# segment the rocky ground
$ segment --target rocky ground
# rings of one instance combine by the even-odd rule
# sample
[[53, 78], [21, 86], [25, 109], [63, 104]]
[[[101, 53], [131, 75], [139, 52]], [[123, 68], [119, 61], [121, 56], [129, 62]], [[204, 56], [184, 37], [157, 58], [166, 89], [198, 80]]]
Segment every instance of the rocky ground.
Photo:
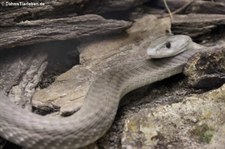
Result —
[[[224, 62], [224, 26], [225, 22], [224, 9], [225, 5], [223, 1], [197, 1], [183, 0], [178, 2], [174, 0], [168, 0], [168, 4], [171, 10], [181, 14], [174, 14], [172, 22], [165, 12], [163, 1], [159, 0], [154, 2], [149, 0], [103, 1], [99, 0], [94, 3], [88, 0], [46, 1], [46, 6], [33, 9], [26, 7], [16, 8], [1, 6], [0, 10], [1, 18], [5, 20], [0, 22], [0, 88], [15, 99], [14, 102], [28, 111], [47, 116], [69, 116], [78, 110], [82, 106], [84, 97], [91, 83], [99, 72], [123, 60], [132, 61], [132, 57], [141, 58], [146, 55], [142, 50], [159, 36], [164, 36], [171, 31], [176, 34], [188, 34], [196, 41], [207, 46], [212, 46], [212, 53], [195, 55], [186, 67], [185, 73], [188, 77], [178, 75], [154, 84], [136, 90], [123, 97], [116, 119], [108, 133], [95, 143], [87, 147], [92, 149], [97, 148], [115, 149], [120, 148], [133, 149], [144, 149], [155, 148], [159, 149], [172, 148], [183, 148], [187, 149], [200, 148], [212, 148], [221, 149], [225, 148], [225, 123], [224, 94], [225, 86], [220, 87], [224, 82], [225, 67]], [[0, 148], [9, 149], [21, 148], [0, 138]], [[206, 12], [210, 5], [211, 11]], [[186, 15], [191, 12], [196, 14]]]

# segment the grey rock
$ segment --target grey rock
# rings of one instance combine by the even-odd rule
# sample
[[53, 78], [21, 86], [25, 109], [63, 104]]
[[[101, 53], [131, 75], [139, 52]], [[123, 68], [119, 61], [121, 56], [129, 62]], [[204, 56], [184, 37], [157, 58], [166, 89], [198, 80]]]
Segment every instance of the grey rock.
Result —
[[13, 53], [7, 52], [1, 53], [0, 64], [0, 89], [8, 94], [8, 95], [13, 97], [14, 102], [22, 107], [26, 108], [30, 110], [31, 110], [31, 99], [35, 90], [35, 89], [41, 78], [41, 76], [47, 65], [47, 53], [40, 52], [33, 50], [25, 50], [21, 49], [17, 51], [10, 51]]
[[[167, 104], [164, 101], [164, 104], [157, 104], [151, 107], [145, 108], [134, 114], [130, 114], [130, 116], [125, 119], [124, 129], [123, 130], [121, 143], [123, 148], [130, 149], [128, 148], [136, 149], [141, 148], [145, 149], [162, 148], [183, 148], [187, 149], [200, 148], [205, 149], [210, 148], [217, 147], [221, 148], [224, 144], [224, 138], [221, 136], [224, 136], [224, 116], [221, 116], [225, 114], [224, 105], [224, 94], [225, 86], [222, 86], [221, 88], [201, 94], [186, 95], [181, 95], [182, 100], [180, 102], [176, 102]], [[176, 95], [172, 97], [179, 97]]]
[[201, 88], [210, 89], [221, 86], [225, 81], [225, 51], [224, 47], [219, 47], [221, 48], [212, 48], [211, 50], [202, 52], [196, 54], [190, 59], [188, 61], [187, 65], [185, 66], [184, 73], [188, 78], [188, 84], [193, 87], [197, 88]]

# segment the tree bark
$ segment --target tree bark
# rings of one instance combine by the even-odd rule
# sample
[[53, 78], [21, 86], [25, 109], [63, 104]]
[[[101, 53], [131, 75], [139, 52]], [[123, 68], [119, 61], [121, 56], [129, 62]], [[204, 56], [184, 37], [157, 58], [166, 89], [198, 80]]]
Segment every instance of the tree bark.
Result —
[[100, 16], [96, 15], [82, 15], [84, 16], [70, 17], [55, 19], [45, 19], [30, 21], [25, 21], [18, 23], [13, 27], [4, 27], [0, 28], [0, 49], [11, 48], [17, 46], [27, 45], [39, 43], [49, 41], [60, 40], [77, 39], [81, 39], [92, 36], [96, 35], [100, 35], [123, 30], [131, 26], [131, 23], [126, 21], [112, 20], [107, 20]]

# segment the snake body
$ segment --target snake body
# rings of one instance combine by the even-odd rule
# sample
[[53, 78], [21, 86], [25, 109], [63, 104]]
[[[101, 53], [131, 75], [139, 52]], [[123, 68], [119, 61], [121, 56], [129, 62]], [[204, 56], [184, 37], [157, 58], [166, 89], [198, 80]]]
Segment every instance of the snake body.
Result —
[[[196, 48], [190, 49], [189, 45], [193, 43], [191, 40], [186, 40], [186, 50], [178, 55], [167, 58], [155, 60], [150, 60], [146, 59], [134, 61], [120, 66], [113, 67], [97, 77], [90, 87], [85, 99], [84, 104], [80, 110], [70, 117], [62, 118], [49, 118], [30, 113], [11, 103], [8, 98], [10, 98], [2, 94], [0, 96], [0, 135], [4, 138], [22, 146], [29, 148], [42, 149], [71, 149], [83, 147], [99, 139], [110, 127], [115, 117], [120, 99], [127, 93], [139, 87], [159, 81], [182, 72], [182, 70], [188, 59], [191, 56], [198, 51]], [[176, 37], [177, 41], [172, 42], [179, 42], [181, 37]], [[170, 39], [170, 37], [165, 39], [164, 43]], [[173, 45], [177, 43], [171, 43], [173, 49]], [[160, 41], [158, 44], [162, 44]]]

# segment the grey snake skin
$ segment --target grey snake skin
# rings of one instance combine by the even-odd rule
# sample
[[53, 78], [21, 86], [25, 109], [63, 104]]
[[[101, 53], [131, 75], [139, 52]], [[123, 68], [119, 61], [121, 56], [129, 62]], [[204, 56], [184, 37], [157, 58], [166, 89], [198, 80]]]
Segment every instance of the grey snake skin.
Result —
[[[188, 46], [185, 46], [185, 51], [175, 56], [161, 59], [153, 60], [146, 59], [134, 61], [120, 66], [113, 67], [104, 73], [99, 75], [91, 86], [85, 98], [85, 102], [81, 109], [70, 117], [62, 118], [51, 118], [37, 115], [24, 110], [9, 101], [9, 97], [6, 97], [2, 92], [0, 95], [0, 136], [10, 141], [27, 148], [44, 149], [73, 149], [83, 147], [95, 141], [105, 134], [110, 127], [115, 117], [120, 99], [127, 93], [135, 89], [164, 79], [172, 76], [176, 74], [181, 73], [184, 66], [189, 58], [199, 50], [195, 48], [190, 48], [189, 44], [194, 43], [190, 40], [186, 40]], [[175, 42], [179, 42], [180, 38]]]

